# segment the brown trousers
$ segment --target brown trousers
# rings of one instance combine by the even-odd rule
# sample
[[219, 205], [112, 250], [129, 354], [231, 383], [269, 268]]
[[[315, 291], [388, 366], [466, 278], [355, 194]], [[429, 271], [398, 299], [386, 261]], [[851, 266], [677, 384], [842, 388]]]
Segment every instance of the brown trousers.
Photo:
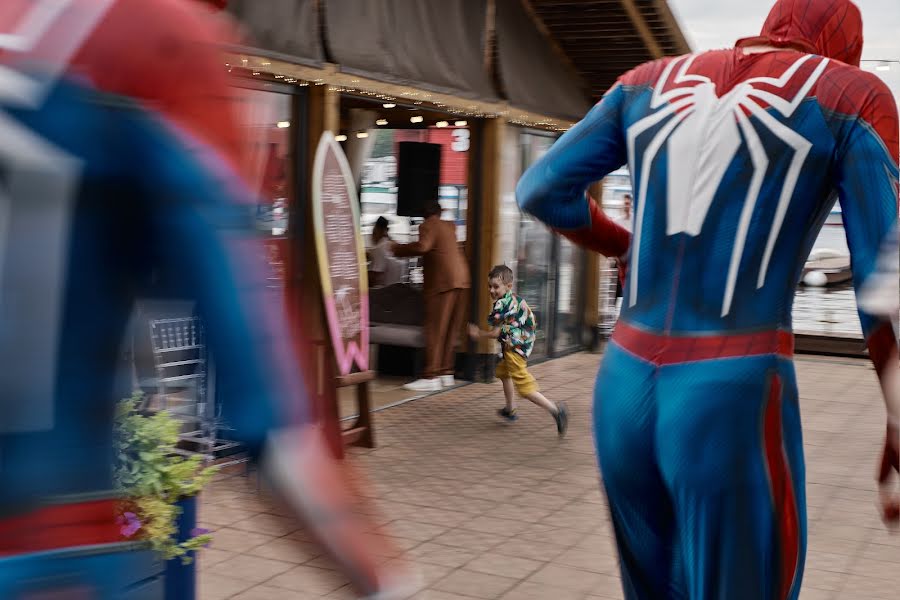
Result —
[[466, 296], [466, 289], [453, 289], [441, 293], [425, 295], [424, 300], [425, 367], [422, 377], [430, 378], [454, 374], [455, 358], [455, 347], [460, 335]]

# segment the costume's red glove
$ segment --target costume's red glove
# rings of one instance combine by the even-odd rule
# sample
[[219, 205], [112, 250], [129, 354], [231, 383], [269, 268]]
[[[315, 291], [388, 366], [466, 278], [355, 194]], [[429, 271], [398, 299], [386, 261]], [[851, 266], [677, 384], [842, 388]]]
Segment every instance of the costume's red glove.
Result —
[[[887, 525], [895, 527], [900, 526], [900, 490], [898, 482], [893, 480], [900, 472], [900, 426], [896, 414], [891, 414], [889, 407], [888, 421], [884, 448], [878, 472], [880, 510], [882, 518]], [[888, 400], [898, 393], [897, 386], [897, 344], [893, 328], [889, 322], [885, 322], [871, 332], [866, 341], [868, 351], [881, 383], [883, 392]], [[888, 407], [892, 406], [889, 400]]]
[[619, 258], [617, 261], [618, 278], [621, 285], [624, 288], [627, 275], [628, 263], [624, 258]]
[[889, 421], [887, 428], [885, 444], [878, 476], [880, 487], [880, 494], [882, 518], [887, 525], [895, 527], [900, 526], [900, 491], [892, 490], [891, 474], [900, 475], [900, 428], [896, 421]]
[[574, 230], [553, 229], [558, 233], [579, 246], [612, 258], [619, 258], [626, 254], [631, 242], [631, 232], [612, 221], [604, 212], [598, 203], [593, 198], [588, 198], [589, 205], [590, 225]]

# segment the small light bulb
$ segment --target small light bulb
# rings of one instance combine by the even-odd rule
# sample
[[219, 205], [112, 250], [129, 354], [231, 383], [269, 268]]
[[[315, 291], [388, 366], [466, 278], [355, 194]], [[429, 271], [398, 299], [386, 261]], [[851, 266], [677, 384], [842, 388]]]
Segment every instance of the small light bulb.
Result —
[[384, 103], [383, 106], [385, 109], [389, 109], [397, 107], [395, 103]]
[[276, 124], [278, 128], [289, 128], [290, 126], [290, 122], [288, 121], [280, 121]]
[[413, 123], [420, 123], [424, 121], [424, 117], [420, 116], [414, 116], [410, 118], [410, 122]]
[[460, 120], [455, 122], [455, 126], [458, 127], [466, 127], [467, 125], [467, 121], [463, 120]]
[[347, 136], [342, 134], [343, 135], [338, 135], [334, 137], [335, 141], [339, 142], [343, 142], [347, 140]]
[[369, 136], [368, 132], [362, 131], [361, 132], [357, 132], [356, 135], [357, 138], [362, 139], [366, 138]]
[[387, 125], [388, 123], [389, 122], [385, 119], [379, 119], [376, 121], [376, 125], [381, 126]]
[[449, 126], [449, 123], [446, 121], [440, 121], [436, 123], [436, 127], [440, 128], [444, 128]]

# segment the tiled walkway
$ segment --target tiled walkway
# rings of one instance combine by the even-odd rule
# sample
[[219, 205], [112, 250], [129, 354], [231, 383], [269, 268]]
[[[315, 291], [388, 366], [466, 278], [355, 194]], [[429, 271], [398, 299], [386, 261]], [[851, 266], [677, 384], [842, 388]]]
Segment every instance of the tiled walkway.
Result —
[[[599, 356], [580, 354], [535, 366], [533, 370], [549, 398], [568, 402], [572, 411], [569, 436], [560, 442], [551, 419], [532, 405], [521, 405], [521, 419], [510, 427], [493, 416], [501, 401], [501, 384], [467, 386], [376, 413], [378, 449], [352, 452], [351, 459], [371, 481], [369, 491], [379, 511], [378, 525], [384, 525], [424, 578], [424, 589], [413, 597], [440, 600], [481, 598], [552, 600], [621, 598], [616, 559], [603, 497], [599, 490], [590, 430], [590, 398]], [[900, 535], [887, 534], [876, 515], [873, 474], [883, 437], [883, 410], [874, 372], [862, 361], [799, 357], [797, 365], [805, 432], [810, 534], [802, 600], [897, 598], [900, 593]], [[304, 533], [259, 497], [253, 482], [239, 476], [216, 484], [204, 497], [201, 517], [206, 526], [216, 529], [214, 544], [200, 559], [201, 599], [304, 600], [315, 598], [356, 598], [344, 580]]]

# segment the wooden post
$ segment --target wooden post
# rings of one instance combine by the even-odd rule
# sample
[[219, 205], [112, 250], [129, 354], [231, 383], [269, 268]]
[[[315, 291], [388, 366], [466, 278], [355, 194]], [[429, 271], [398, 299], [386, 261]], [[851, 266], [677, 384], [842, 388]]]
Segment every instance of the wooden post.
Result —
[[310, 386], [316, 396], [317, 415], [325, 431], [325, 436], [334, 457], [342, 458], [344, 453], [339, 414], [333, 355], [325, 325], [326, 317], [322, 301], [322, 291], [316, 255], [315, 234], [312, 207], [312, 172], [317, 147], [322, 134], [327, 131], [337, 133], [339, 126], [339, 93], [328, 89], [327, 85], [317, 86], [313, 85], [308, 88], [308, 122], [306, 148], [307, 197], [309, 201], [302, 207], [304, 211], [302, 243], [302, 283], [298, 295], [302, 302], [305, 333], [313, 347], [310, 364], [314, 380]]
[[[467, 221], [467, 253], [470, 258], [472, 283], [471, 299], [472, 305], [471, 318], [483, 327], [483, 322], [491, 307], [485, 277], [499, 257], [501, 173], [502, 158], [501, 149], [506, 122], [501, 118], [483, 120], [473, 132], [475, 149], [470, 155], [470, 181], [477, 182], [469, 200], [469, 217]], [[495, 349], [493, 341], [484, 340], [474, 345], [476, 356], [475, 380], [488, 380], [491, 376], [489, 371]]]

